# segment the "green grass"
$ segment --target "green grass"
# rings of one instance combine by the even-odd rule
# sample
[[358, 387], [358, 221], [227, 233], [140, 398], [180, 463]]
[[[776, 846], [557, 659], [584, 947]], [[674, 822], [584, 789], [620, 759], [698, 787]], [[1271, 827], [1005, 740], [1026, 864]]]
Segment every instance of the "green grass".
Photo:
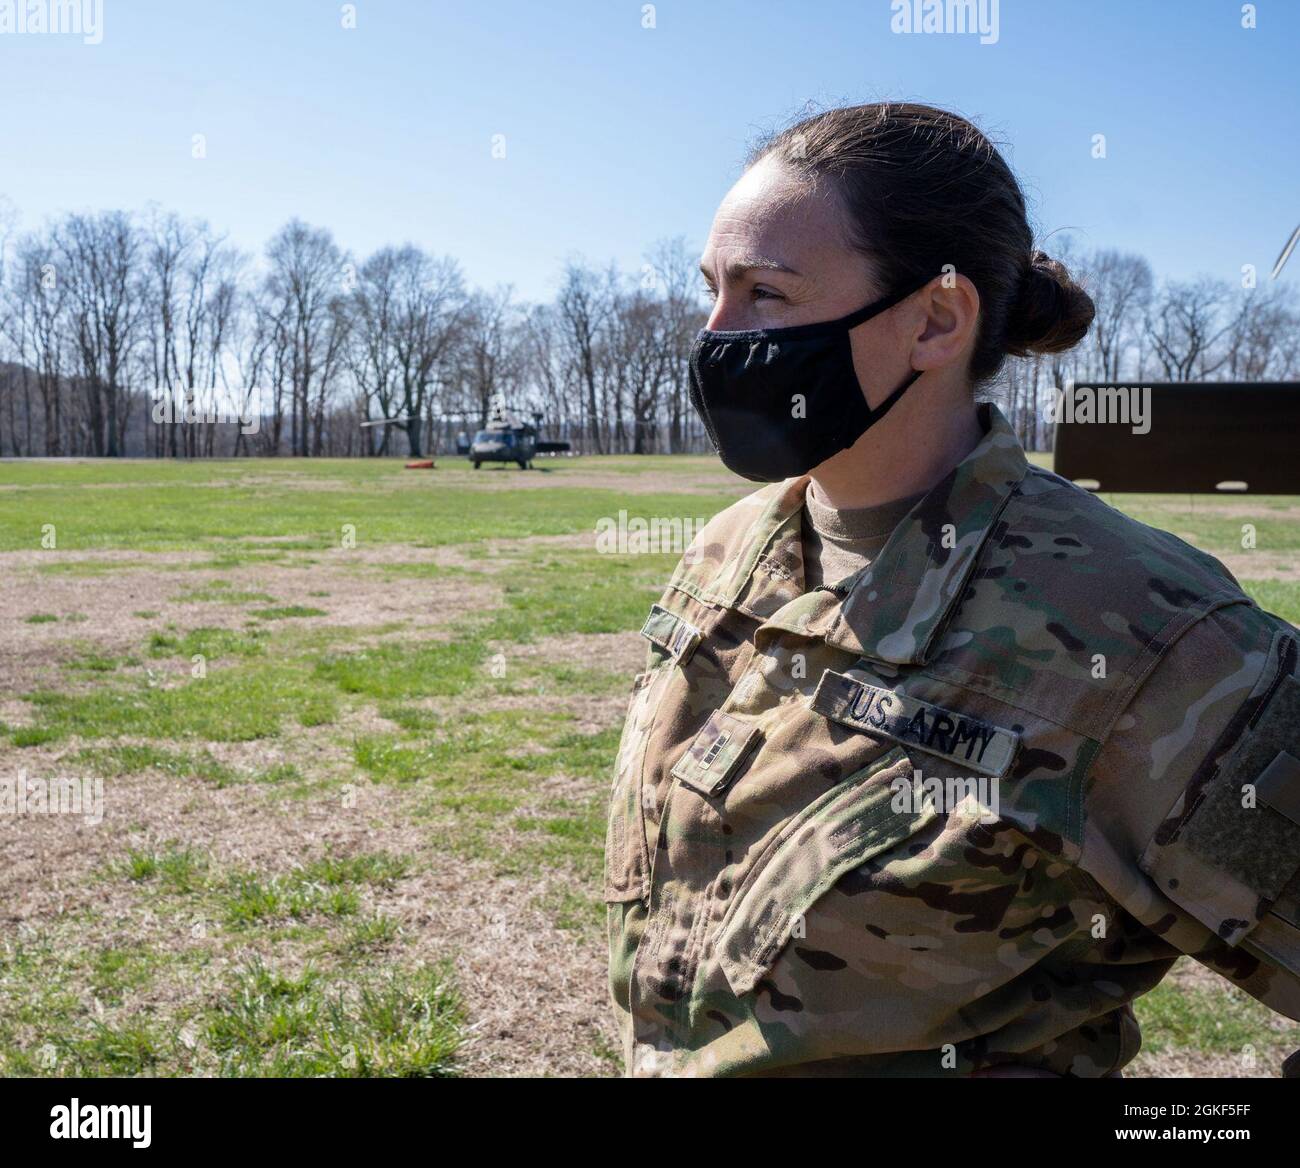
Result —
[[38, 725], [11, 735], [15, 745], [35, 745], [75, 735], [88, 738], [110, 738], [128, 735], [166, 741], [201, 739], [212, 741], [245, 741], [276, 736], [287, 722], [316, 726], [333, 720], [337, 709], [336, 696], [312, 677], [308, 665], [293, 661], [251, 663], [239, 670], [218, 671], [171, 686], [154, 685], [147, 681], [108, 685], [87, 692], [65, 693], [46, 689], [23, 695], [34, 707]]
[[300, 871], [299, 878], [305, 882], [329, 886], [363, 883], [387, 887], [409, 873], [410, 864], [407, 858], [380, 852], [359, 854], [347, 857], [340, 857], [329, 854], [304, 866]]
[[237, 928], [274, 921], [301, 920], [318, 915], [330, 917], [350, 916], [358, 913], [360, 902], [357, 893], [352, 887], [315, 885], [294, 877], [264, 879], [246, 875], [232, 878], [221, 904], [222, 918], [227, 925]]
[[378, 711], [380, 717], [392, 722], [409, 732], [434, 731], [441, 725], [443, 718], [437, 712], [417, 707], [389, 704], [379, 704]]
[[340, 942], [343, 952], [353, 954], [365, 954], [389, 948], [398, 941], [400, 934], [398, 922], [394, 918], [377, 912], [372, 916], [356, 920], [349, 928]]
[[251, 615], [264, 620], [276, 620], [294, 618], [314, 617], [327, 616], [325, 610], [308, 606], [294, 605], [265, 608], [251, 611]]
[[[59, 551], [106, 548], [173, 550], [212, 549], [214, 567], [285, 554], [288, 550], [341, 548], [345, 524], [354, 528], [357, 547], [402, 543], [431, 547], [501, 538], [594, 531], [597, 520], [629, 505], [627, 494], [605, 488], [593, 489], [587, 477], [592, 462], [558, 460], [533, 476], [544, 476], [544, 488], [509, 485], [484, 491], [468, 467], [454, 460], [425, 478], [403, 472], [399, 460], [339, 460], [269, 461], [10, 463], [0, 469], [0, 484], [10, 485], [12, 505], [0, 511], [0, 550], [38, 549], [42, 524], [55, 524]], [[709, 516], [745, 492], [739, 487], [686, 498], [674, 493], [637, 495], [634, 501], [639, 515]], [[715, 474], [716, 461], [704, 457], [680, 459], [602, 459], [600, 472], [631, 476], [651, 470]], [[113, 490], [84, 489], [112, 484]]]
[[227, 1000], [204, 1016], [205, 1038], [220, 1060], [221, 1074], [236, 1076], [311, 1077], [449, 1077], [455, 1073], [455, 1055], [463, 1039], [464, 1012], [447, 966], [392, 971], [365, 980], [356, 988], [324, 985], [311, 969], [293, 977], [275, 973], [257, 959], [239, 974]]
[[1135, 1003], [1135, 1011], [1142, 1028], [1144, 1054], [1159, 1056], [1180, 1050], [1222, 1055], [1245, 1061], [1254, 1060], [1259, 1068], [1275, 1070], [1297, 1046], [1295, 1027], [1282, 1031], [1272, 1022], [1276, 1016], [1264, 1005], [1226, 983], [1210, 986], [1180, 985], [1168, 979]]
[[[93, 689], [68, 692], [46, 688], [21, 695], [33, 706], [34, 724], [14, 730], [10, 736], [15, 746], [42, 745], [76, 735], [87, 738], [140, 737], [164, 740], [244, 741], [277, 736], [286, 726], [317, 727], [337, 720], [341, 700], [353, 695], [396, 697], [459, 693], [473, 677], [481, 646], [471, 639], [463, 642], [392, 644], [373, 650], [329, 653], [323, 647], [345, 635], [338, 629], [322, 629], [320, 637], [285, 635], [272, 640], [265, 629], [235, 630], [201, 627], [184, 632], [154, 632], [144, 646], [152, 659], [205, 660], [201, 675], [190, 667], [178, 680], [135, 675], [118, 679]], [[133, 658], [82, 661], [82, 668], [107, 674]], [[231, 662], [229, 667], [208, 669], [207, 663]]]
[[[71, 1075], [86, 1077], [197, 1074], [245, 1077], [452, 1077], [458, 1073], [457, 1055], [465, 1037], [468, 1020], [449, 964], [377, 969], [358, 964], [330, 974], [310, 966], [290, 973], [255, 955], [224, 977], [216, 992], [181, 1007], [171, 1019], [144, 1013], [123, 1016], [119, 1006], [143, 994], [173, 967], [162, 954], [143, 947], [78, 950], [61, 959], [48, 948], [17, 945], [0, 955], [0, 967], [9, 983], [25, 978], [29, 991], [19, 1006], [0, 1017], [0, 1056], [5, 1074], [30, 1076]], [[104, 1017], [91, 1010], [82, 995], [46, 979], [79, 971], [78, 989], [98, 1001]], [[374, 955], [374, 938], [385, 929], [373, 925], [360, 959]]]
[[381, 700], [408, 699], [438, 695], [450, 696], [463, 692], [481, 673], [480, 664], [485, 651], [477, 637], [470, 636], [451, 641], [390, 642], [378, 647], [327, 655], [314, 668], [315, 677], [329, 682], [343, 693]]
[[198, 627], [179, 635], [157, 632], [149, 637], [148, 650], [151, 657], [180, 657], [189, 658], [200, 655], [209, 660], [215, 660], [232, 655], [246, 657], [262, 655], [265, 651], [265, 632], [256, 628], [243, 631], [209, 627]]
[[68, 662], [68, 668], [77, 671], [93, 673], [109, 673], [114, 672], [123, 665], [139, 665], [138, 659], [131, 657], [112, 657], [92, 652]]
[[219, 788], [245, 782], [274, 783], [302, 782], [302, 775], [297, 766], [290, 763], [277, 763], [269, 766], [243, 769], [221, 762], [207, 750], [182, 751], [147, 743], [81, 749], [73, 758], [76, 763], [106, 777], [139, 773], [146, 770], [153, 770], [176, 777], [201, 780]]
[[129, 848], [124, 857], [110, 865], [108, 873], [109, 878], [120, 878], [137, 884], [152, 883], [165, 892], [184, 895], [206, 888], [209, 863], [207, 858], [193, 849], [170, 843], [161, 851], [143, 848]]
[[15, 728], [10, 731], [10, 739], [14, 746], [21, 748], [26, 747], [38, 747], [57, 740], [59, 733], [57, 729], [51, 726], [28, 726]]
[[[521, 571], [512, 572], [504, 584], [506, 605], [485, 628], [484, 635], [493, 640], [524, 644], [543, 636], [620, 632], [639, 627], [649, 607], [660, 595], [678, 557], [666, 554], [627, 556], [606, 556], [593, 552], [551, 553], [533, 556]], [[558, 663], [571, 667], [571, 662], [557, 654]]]
[[319, 915], [327, 917], [353, 917], [360, 909], [360, 890], [365, 886], [389, 888], [409, 870], [409, 860], [384, 853], [365, 853], [342, 858], [328, 853], [323, 857], [281, 874], [267, 876], [251, 872], [234, 872], [229, 874], [219, 900], [218, 909], [226, 924], [238, 928], [270, 921], [301, 920]]
[[147, 952], [135, 947], [129, 948], [108, 947], [94, 954], [89, 967], [91, 991], [102, 1004], [119, 1004], [127, 994], [141, 991], [152, 982], [156, 967]]
[[200, 602], [239, 605], [254, 603], [273, 603], [275, 598], [266, 592], [237, 589], [228, 581], [222, 580], [214, 580], [200, 586], [183, 589], [171, 598], [176, 603], [193, 603]]
[[[1241, 581], [1242, 586], [1261, 608], [1283, 618], [1294, 625], [1300, 625], [1300, 581], [1253, 580], [1247, 579]], [[1300, 563], [1300, 555], [1296, 558]]]

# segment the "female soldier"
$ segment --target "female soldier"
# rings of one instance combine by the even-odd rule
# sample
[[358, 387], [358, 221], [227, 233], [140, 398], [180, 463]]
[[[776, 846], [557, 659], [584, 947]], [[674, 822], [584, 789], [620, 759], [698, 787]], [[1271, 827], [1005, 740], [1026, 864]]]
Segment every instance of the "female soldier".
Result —
[[644, 625], [649, 664], [636, 679], [617, 763], [605, 858], [613, 995], [631, 1073], [929, 1075], [1011, 1072], [1100, 1076], [1119, 1072], [1140, 1044], [1130, 1002], [1157, 984], [1180, 953], [1190, 954], [1290, 1017], [1300, 1016], [1300, 692], [1295, 629], [1258, 609], [1219, 562], [1169, 535], [1134, 522], [1063, 479], [1031, 466], [1003, 415], [972, 397], [1010, 354], [1061, 352], [1085, 336], [1094, 306], [1061, 265], [1033, 248], [1020, 187], [993, 145], [963, 118], [918, 104], [877, 104], [827, 111], [765, 143], [720, 207], [700, 266], [716, 299], [691, 356], [692, 397], [726, 466], [767, 486], [715, 517], [687, 553]]

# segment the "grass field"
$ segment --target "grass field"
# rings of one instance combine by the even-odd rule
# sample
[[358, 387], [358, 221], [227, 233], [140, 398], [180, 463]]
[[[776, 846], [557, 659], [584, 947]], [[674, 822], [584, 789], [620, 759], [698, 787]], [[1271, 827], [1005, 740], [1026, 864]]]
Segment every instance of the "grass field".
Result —
[[[451, 1075], [614, 1074], [618, 1065], [605, 997], [599, 874], [607, 780], [630, 678], [644, 658], [637, 628], [673, 566], [673, 555], [598, 556], [593, 539], [598, 519], [618, 515], [707, 517], [749, 489], [708, 458], [558, 459], [531, 473], [446, 462], [435, 472], [405, 472], [396, 461], [0, 463], [0, 777], [102, 779], [105, 819], [34, 815], [0, 824], [0, 895], [6, 911], [0, 962], [0, 1070], [9, 1074]], [[1191, 962], [1139, 1005], [1148, 1041], [1137, 1074], [1267, 1074], [1298, 1044], [1296, 1031]], [[1286, 499], [1118, 496], [1109, 501], [1220, 556], [1267, 609], [1300, 621], [1300, 503]], [[1243, 548], [1243, 524], [1254, 525], [1254, 548]]]

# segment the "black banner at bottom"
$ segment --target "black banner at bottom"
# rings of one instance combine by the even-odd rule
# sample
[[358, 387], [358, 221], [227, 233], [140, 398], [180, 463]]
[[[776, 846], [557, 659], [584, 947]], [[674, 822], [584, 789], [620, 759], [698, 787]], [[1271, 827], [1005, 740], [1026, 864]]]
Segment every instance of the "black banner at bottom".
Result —
[[1267, 1163], [1289, 1144], [1297, 1094], [1288, 1080], [1199, 1079], [1121, 1080], [785, 1080], [762, 1083], [623, 1082], [614, 1080], [313, 1080], [7, 1079], [3, 1084], [6, 1152], [101, 1154], [251, 1153], [291, 1156], [424, 1149], [433, 1159], [451, 1153], [458, 1159], [512, 1144], [532, 1153], [589, 1155], [596, 1146], [615, 1158], [629, 1141], [644, 1151], [646, 1136], [700, 1152], [721, 1142], [730, 1154], [750, 1144], [768, 1157], [785, 1147], [822, 1153], [840, 1144], [865, 1153], [880, 1136], [914, 1143], [930, 1157], [944, 1151], [1015, 1157], [1068, 1149], [1072, 1156], [1126, 1144], [1205, 1145], [1254, 1144]]

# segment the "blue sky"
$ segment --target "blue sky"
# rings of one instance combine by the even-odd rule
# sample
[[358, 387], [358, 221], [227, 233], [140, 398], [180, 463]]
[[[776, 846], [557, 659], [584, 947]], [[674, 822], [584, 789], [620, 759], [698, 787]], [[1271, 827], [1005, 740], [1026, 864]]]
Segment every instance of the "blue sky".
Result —
[[[356, 254], [406, 240], [459, 257], [473, 284], [511, 283], [524, 298], [548, 298], [566, 257], [636, 267], [655, 239], [682, 234], [697, 249], [752, 137], [797, 112], [806, 103], [909, 98], [958, 109], [1005, 143], [1041, 230], [1072, 229], [1086, 246], [1113, 246], [1145, 253], [1159, 274], [1183, 277], [1205, 272], [1236, 280], [1243, 263], [1255, 263], [1264, 278], [1300, 215], [1300, 2], [1260, 0], [1255, 30], [1241, 29], [1241, 4], [1232, 0], [1000, 0], [998, 43], [983, 46], [976, 35], [893, 34], [890, 0], [661, 0], [646, 30], [640, 0], [356, 0], [356, 29], [345, 30], [335, 0], [103, 0], [103, 41], [93, 46], [69, 36], [0, 35], [0, 189], [30, 226], [62, 210], [159, 205], [210, 221], [252, 252], [293, 214], [327, 227]], [[193, 134], [205, 134], [207, 158], [190, 157]], [[1090, 155], [1096, 133], [1106, 134], [1106, 159]], [[505, 159], [491, 156], [497, 134], [505, 136]], [[1299, 253], [1283, 278], [1297, 281]]]

